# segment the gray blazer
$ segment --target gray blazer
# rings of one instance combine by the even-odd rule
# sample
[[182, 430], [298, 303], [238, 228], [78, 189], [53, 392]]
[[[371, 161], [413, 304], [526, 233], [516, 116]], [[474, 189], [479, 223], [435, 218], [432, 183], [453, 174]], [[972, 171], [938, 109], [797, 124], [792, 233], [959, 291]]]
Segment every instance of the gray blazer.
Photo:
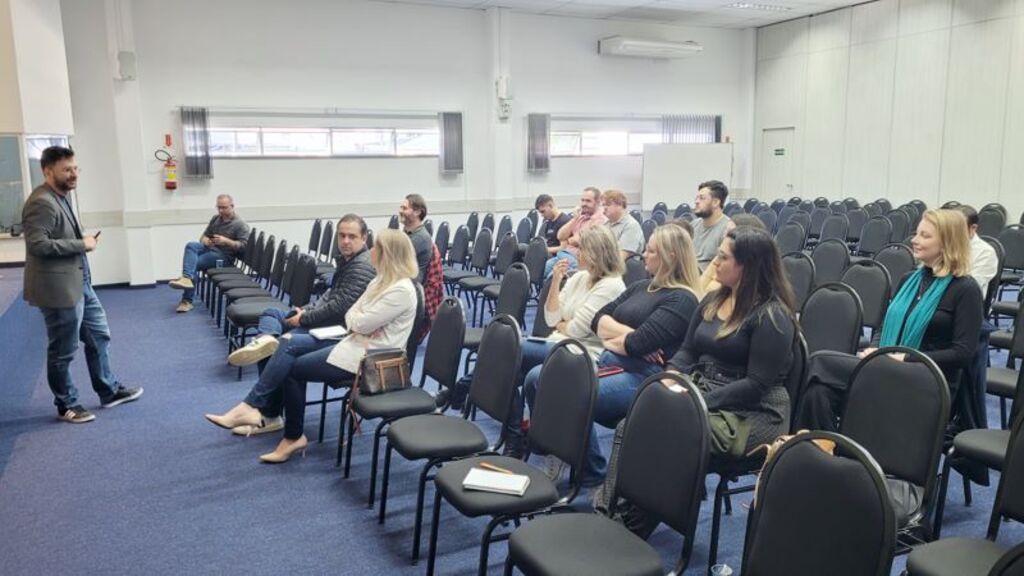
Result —
[[26, 257], [24, 275], [24, 299], [34, 306], [49, 308], [67, 308], [76, 306], [83, 295], [83, 260], [86, 250], [80, 232], [76, 230], [72, 214], [58, 201], [57, 193], [44, 183], [35, 189], [24, 204], [22, 218], [26, 248]]

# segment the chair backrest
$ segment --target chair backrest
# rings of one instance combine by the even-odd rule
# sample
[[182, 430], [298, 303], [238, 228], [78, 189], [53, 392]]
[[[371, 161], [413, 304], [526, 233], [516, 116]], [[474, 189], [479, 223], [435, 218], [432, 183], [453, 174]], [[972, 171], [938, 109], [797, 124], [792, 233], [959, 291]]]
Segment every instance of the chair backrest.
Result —
[[400, 228], [399, 217], [396, 215], [392, 215], [389, 220], [388, 227], [390, 229], [396, 230]]
[[780, 209], [777, 226], [780, 229], [788, 223], [793, 215], [799, 211], [799, 207], [797, 205], [787, 204]]
[[960, 202], [953, 200], [955, 201], [948, 201], [944, 203], [941, 205], [941, 209], [953, 209], [957, 208], [962, 205], [961, 204]]
[[521, 350], [521, 333], [519, 325], [514, 318], [507, 315], [496, 315], [484, 330], [479, 344], [476, 361], [469, 392], [469, 397], [471, 405], [483, 411], [496, 421], [504, 423], [509, 417], [514, 393], [520, 376]]
[[492, 228], [482, 227], [478, 233], [473, 243], [472, 256], [470, 260], [470, 266], [482, 274], [490, 266], [490, 257], [493, 249]]
[[454, 387], [458, 375], [466, 328], [464, 311], [460, 299], [446, 296], [439, 306], [431, 325], [430, 336], [427, 342], [422, 371], [423, 378], [428, 376], [436, 381], [439, 386]]
[[869, 218], [877, 216], [882, 215], [882, 209], [877, 203], [873, 202], [869, 202], [863, 206], [864, 211], [866, 212]]
[[890, 220], [892, 227], [891, 237], [892, 241], [900, 241], [908, 235], [910, 228], [910, 219], [907, 213], [902, 210], [897, 209], [886, 212], [886, 217]]
[[857, 293], [861, 300], [864, 316], [863, 321], [865, 326], [877, 330], [881, 328], [891, 296], [892, 284], [888, 271], [884, 266], [872, 260], [862, 260], [852, 264], [843, 275], [841, 282], [849, 286]]
[[374, 232], [372, 228], [367, 228], [367, 236], [366, 245], [368, 249], [372, 249], [374, 244]]
[[860, 208], [855, 208], [848, 211], [847, 215], [848, 221], [848, 228], [846, 238], [847, 242], [858, 242], [861, 236], [862, 230], [868, 219], [868, 215], [866, 211]]
[[667, 214], [669, 210], [667, 205], [664, 201], [659, 201], [652, 207], [652, 212], [659, 211], [663, 212]]
[[915, 261], [910, 248], [903, 244], [898, 243], [892, 243], [884, 247], [875, 254], [874, 260], [887, 268], [893, 287], [898, 286], [904, 276], [914, 270], [915, 266]]
[[510, 231], [503, 236], [499, 244], [495, 258], [494, 269], [495, 274], [499, 276], [504, 274], [512, 263], [516, 262], [519, 257], [519, 243], [515, 234]]
[[829, 208], [833, 214], [846, 214], [849, 210], [847, 205], [841, 201], [835, 201], [829, 204]]
[[[889, 576], [896, 544], [896, 519], [881, 469], [868, 452], [854, 441], [837, 434], [825, 432], [811, 432], [797, 435], [784, 444], [766, 464], [760, 475], [755, 503], [750, 510], [742, 563], [744, 576], [814, 575], [845, 576]], [[835, 442], [835, 455], [827, 453], [815, 444], [816, 440]]]
[[645, 245], [655, 230], [658, 226], [657, 222], [651, 219], [642, 221], [641, 226], [645, 240]]
[[498, 238], [504, 238], [506, 234], [513, 233], [513, 227], [512, 220], [510, 215], [504, 215], [499, 222], [497, 231], [496, 236]]
[[887, 213], [893, 209], [892, 204], [888, 199], [884, 198], [880, 198], [873, 202], [879, 206], [882, 209], [883, 213]]
[[324, 224], [319, 249], [317, 253], [320, 260], [329, 262], [332, 251], [332, 247], [336, 244], [333, 223], [331, 220], [327, 220]]
[[808, 233], [811, 225], [811, 215], [809, 211], [805, 211], [801, 209], [790, 216], [790, 217], [787, 223], [796, 223], [801, 225], [804, 229], [806, 234]]
[[456, 230], [448, 255], [448, 262], [450, 266], [465, 265], [468, 257], [469, 245], [469, 231], [467, 225], [460, 225]]
[[524, 217], [518, 222], [516, 229], [516, 236], [520, 244], [528, 244], [534, 235], [535, 225], [529, 218]]
[[484, 215], [484, 216], [481, 222], [480, 229], [486, 228], [494, 231], [495, 227], [495, 217], [493, 213], [489, 212]]
[[314, 220], [311, 231], [307, 248], [307, 252], [313, 253], [317, 251], [319, 247], [322, 229], [322, 222], [320, 218]]
[[859, 254], [870, 256], [875, 254], [890, 242], [892, 237], [892, 225], [889, 219], [883, 216], [873, 216], [863, 225], [859, 240], [859, 244], [857, 250]]
[[1024, 431], [1024, 419], [1019, 412], [1013, 420], [1010, 437], [989, 525], [987, 537], [993, 541], [997, 536], [1002, 517], [1007, 517], [1019, 522], [1024, 521]]
[[525, 265], [519, 261], [511, 265], [502, 277], [497, 300], [495, 304], [495, 314], [506, 314], [512, 317], [522, 326], [525, 322], [525, 313], [531, 290], [530, 275]]
[[243, 254], [243, 260], [248, 267], [250, 272], [256, 272], [261, 261], [263, 251], [265, 247], [265, 233], [261, 230], [255, 237], [255, 242], [250, 245]]
[[465, 225], [467, 229], [468, 233], [468, 237], [471, 239], [475, 237], [478, 231], [479, 225], [479, 214], [476, 212], [471, 212], [468, 217]]
[[632, 216], [637, 222], [638, 223], [642, 223], [644, 220], [643, 213], [638, 210], [634, 210], [629, 211], [630, 216]]
[[778, 214], [770, 208], [760, 210], [755, 214], [764, 224], [769, 234], [774, 233], [778, 219]]
[[[950, 400], [947, 381], [936, 364], [921, 352], [906, 347], [884, 347], [873, 352], [860, 361], [850, 377], [839, 432], [857, 442], [871, 453], [887, 476], [910, 482], [925, 490], [921, 505], [926, 511], [933, 501], [935, 483], [950, 407]], [[900, 362], [889, 357], [888, 353], [905, 353], [907, 361]]]
[[578, 482], [589, 439], [598, 384], [594, 361], [585, 347], [577, 340], [569, 338], [556, 344], [545, 359], [540, 374], [528, 435], [530, 452], [555, 456], [572, 466], [573, 473], [571, 480], [575, 486]]
[[815, 207], [814, 202], [810, 200], [803, 200], [799, 206], [801, 211], [806, 212], [809, 214], [812, 212]]
[[539, 213], [536, 209], [531, 209], [526, 213], [526, 218], [532, 223], [531, 234], [530, 233], [531, 238], [536, 233], [540, 218]]
[[301, 254], [298, 258], [294, 273], [291, 279], [289, 294], [289, 304], [298, 307], [304, 306], [309, 303], [312, 295], [316, 274], [316, 260], [311, 256], [307, 254]]
[[908, 204], [915, 207], [915, 208], [919, 214], [923, 214], [928, 209], [926, 203], [919, 199], [913, 199]]
[[820, 234], [821, 241], [833, 238], [846, 242], [849, 226], [849, 222], [846, 214], [841, 214], [837, 213], [830, 216], [823, 222]]
[[797, 427], [796, 411], [800, 406], [806, 383], [809, 364], [809, 357], [808, 346], [802, 332], [797, 332], [793, 348], [793, 359], [790, 367], [790, 371], [785, 380], [785, 386], [790, 399], [790, 433], [795, 432]]
[[822, 207], [818, 206], [810, 214], [811, 217], [809, 233], [810, 237], [815, 238], [819, 237], [825, 220], [832, 215], [831, 211], [826, 207]]
[[733, 215], [744, 211], [741, 205], [737, 202], [728, 202], [723, 210], [726, 215], [731, 217]]
[[909, 218], [908, 231], [908, 235], [912, 235], [916, 230], [924, 211], [925, 210], [919, 208], [917, 204], [909, 203], [901, 206], [897, 209], [905, 211]]
[[1013, 547], [1004, 554], [996, 563], [989, 572], [988, 576], [1024, 576], [1024, 542]]
[[538, 290], [543, 281], [545, 265], [548, 258], [547, 247], [546, 241], [541, 237], [535, 237], [529, 241], [523, 261], [529, 273], [531, 280]]
[[274, 260], [276, 239], [274, 235], [269, 235], [266, 240], [257, 268], [257, 274], [260, 280], [265, 280], [269, 279], [272, 269]]
[[413, 280], [413, 284], [415, 288], [417, 301], [413, 327], [407, 340], [405, 348], [410, 370], [414, 368], [418, 348], [424, 328], [429, 319], [426, 312], [426, 300], [423, 286], [417, 281]]
[[848, 267], [850, 259], [848, 249], [844, 241], [836, 238], [820, 241], [813, 251], [811, 257], [815, 265], [815, 275], [816, 285], [821, 285], [830, 282], [836, 282], [840, 280]]
[[997, 237], [1006, 225], [1006, 213], [995, 208], [985, 208], [978, 212], [978, 226], [977, 233], [980, 235]]
[[1004, 267], [1019, 270], [1024, 268], [1024, 226], [1018, 224], [1006, 227], [998, 236], [999, 241], [1002, 243], [1005, 250], [1005, 258]]
[[655, 221], [659, 226], [664, 225], [667, 219], [667, 213], [660, 210], [656, 210], [652, 212], [651, 219]]
[[848, 209], [848, 212], [860, 208], [859, 201], [852, 197], [848, 197], [843, 200], [843, 202]]
[[793, 289], [797, 307], [801, 308], [815, 285], [815, 266], [813, 260], [807, 255], [801, 251], [785, 253], [782, 259], [784, 271]]
[[774, 199], [770, 204], [770, 209], [778, 215], [781, 211], [784, 206], [788, 205], [786, 201], [782, 199]]
[[858, 295], [850, 287], [838, 282], [831, 282], [819, 286], [809, 296], [801, 309], [800, 322], [811, 353], [824, 350], [835, 351], [851, 354], [856, 352], [862, 331], [863, 321], [863, 308]]
[[288, 253], [287, 240], [281, 240], [279, 244], [275, 255], [273, 264], [269, 276], [270, 286], [277, 288], [279, 295], [283, 287], [283, 282], [285, 266]]
[[686, 213], [692, 213], [692, 208], [688, 203], [684, 202], [679, 204], [676, 208], [673, 213], [673, 218], [678, 218], [682, 217]]
[[634, 256], [625, 260], [625, 272], [623, 276], [623, 283], [628, 286], [638, 281], [648, 279], [649, 275], [645, 267], [644, 261], [639, 257]]
[[293, 245], [286, 258], [285, 266], [281, 282], [282, 293], [290, 294], [292, 289], [300, 254], [298, 245]]
[[806, 235], [804, 228], [798, 223], [791, 222], [781, 227], [776, 235], [775, 241], [778, 246], [779, 252], [784, 254], [790, 252], [801, 251], [804, 247]]
[[551, 287], [551, 277], [544, 281], [538, 295], [538, 305], [531, 331], [531, 337], [545, 338], [553, 332], [553, 328], [549, 327], [544, 317], [543, 307]]
[[443, 262], [447, 262], [450, 236], [450, 224], [446, 221], [442, 221], [438, 227], [434, 240], [435, 245], [437, 248]]
[[423, 223], [424, 228], [428, 234], [433, 238], [434, 234], [434, 225], [432, 219], [427, 218]]
[[755, 198], [749, 198], [744, 202], [743, 207], [743, 211], [747, 213], [753, 213], [754, 208], [760, 203], [759, 199]]
[[996, 253], [997, 261], [996, 273], [985, 288], [983, 306], [983, 317], [987, 317], [990, 315], [993, 302], [998, 293], [1001, 277], [1001, 271], [1003, 270], [1005, 262], [1005, 249], [1000, 241], [996, 238], [985, 236], [980, 237], [991, 246]]

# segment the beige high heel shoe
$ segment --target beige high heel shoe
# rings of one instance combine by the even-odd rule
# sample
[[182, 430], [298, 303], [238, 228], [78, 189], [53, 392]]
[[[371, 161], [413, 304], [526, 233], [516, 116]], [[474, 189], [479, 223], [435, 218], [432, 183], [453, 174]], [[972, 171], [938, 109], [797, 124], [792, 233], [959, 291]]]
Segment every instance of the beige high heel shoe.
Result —
[[218, 426], [230, 430], [244, 425], [259, 426], [262, 421], [262, 416], [258, 409], [251, 407], [244, 403], [241, 403], [222, 415], [212, 414], [205, 414], [206, 419]]
[[304, 435], [284, 448], [282, 445], [287, 440], [282, 440], [274, 451], [269, 453], [263, 454], [259, 458], [262, 462], [275, 464], [288, 461], [295, 452], [301, 452], [301, 456], [304, 457], [308, 443], [307, 439]]

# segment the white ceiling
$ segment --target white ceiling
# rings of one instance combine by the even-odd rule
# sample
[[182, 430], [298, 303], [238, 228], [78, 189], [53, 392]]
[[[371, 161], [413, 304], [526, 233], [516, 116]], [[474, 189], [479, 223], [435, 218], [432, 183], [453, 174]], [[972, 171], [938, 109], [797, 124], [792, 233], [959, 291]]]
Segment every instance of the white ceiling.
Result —
[[503, 7], [520, 12], [601, 19], [630, 20], [668, 24], [731, 28], [750, 28], [823, 12], [863, 2], [864, 0], [754, 0], [750, 3], [787, 8], [786, 10], [766, 10], [732, 7], [738, 0], [374, 0], [372, 1], [431, 5], [483, 10], [492, 7]]

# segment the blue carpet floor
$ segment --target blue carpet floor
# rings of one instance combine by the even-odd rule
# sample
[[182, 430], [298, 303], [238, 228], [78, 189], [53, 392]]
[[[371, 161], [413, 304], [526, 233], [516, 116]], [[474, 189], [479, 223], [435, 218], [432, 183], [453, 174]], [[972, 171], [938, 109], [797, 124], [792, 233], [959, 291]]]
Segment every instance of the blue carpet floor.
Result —
[[[280, 466], [261, 465], [256, 457], [276, 445], [277, 435], [245, 439], [206, 423], [203, 412], [222, 412], [242, 399], [256, 376], [249, 368], [240, 382], [224, 361], [226, 343], [200, 305], [192, 314], [175, 315], [176, 294], [166, 286], [144, 289], [113, 288], [97, 290], [107, 309], [114, 337], [113, 363], [123, 383], [147, 389], [141, 401], [109, 410], [99, 408], [81, 357], [74, 363], [74, 376], [86, 405], [98, 414], [95, 423], [74, 426], [57, 422], [44, 372], [45, 334], [39, 313], [8, 294], [10, 287], [0, 283], [0, 301], [9, 302], [0, 319], [0, 573], [8, 574], [283, 573], [422, 574], [425, 567], [408, 564], [418, 466], [395, 460], [387, 524], [377, 525], [375, 513], [365, 509], [369, 462], [368, 434], [356, 438], [352, 478], [344, 481], [333, 464], [337, 406], [329, 411], [328, 442], [312, 446], [306, 457]], [[469, 574], [475, 571], [482, 520], [466, 520], [447, 507], [443, 516], [438, 569], [439, 574]], [[945, 535], [983, 536], [996, 487], [974, 488], [975, 504], [966, 509], [954, 477], [947, 510]], [[736, 499], [736, 513], [724, 519], [719, 561], [738, 567], [746, 521], [747, 494]], [[690, 574], [705, 571], [711, 506], [703, 506]], [[670, 567], [679, 553], [680, 538], [662, 527], [651, 539]], [[1024, 541], [1022, 527], [1008, 524], [1002, 529], [1001, 542]], [[492, 548], [491, 573], [499, 573], [506, 548], [501, 543]], [[314, 437], [317, 423], [312, 408], [307, 417], [307, 435]], [[480, 422], [493, 434], [495, 426]]]

